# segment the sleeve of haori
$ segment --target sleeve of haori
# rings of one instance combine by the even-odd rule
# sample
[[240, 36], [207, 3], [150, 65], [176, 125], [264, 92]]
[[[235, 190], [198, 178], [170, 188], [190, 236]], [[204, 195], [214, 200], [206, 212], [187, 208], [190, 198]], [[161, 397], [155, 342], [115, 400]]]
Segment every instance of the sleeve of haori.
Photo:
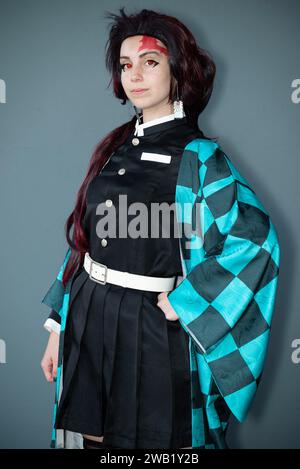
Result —
[[62, 281], [64, 270], [69, 259], [71, 252], [71, 248], [69, 247], [65, 255], [63, 262], [55, 279], [46, 293], [41, 302], [52, 308], [48, 318], [44, 324], [45, 329], [49, 331], [54, 330], [58, 333], [60, 332], [61, 316], [61, 310], [63, 305], [63, 301], [65, 292], [65, 288]]
[[178, 223], [192, 225], [190, 248], [186, 248], [181, 237], [180, 244], [186, 274], [182, 282], [168, 294], [168, 300], [178, 316], [182, 325], [193, 340], [198, 352], [206, 356], [212, 352], [223, 354], [243, 348], [245, 354], [255, 352], [264, 354], [271, 324], [277, 288], [279, 270], [280, 248], [276, 230], [269, 215], [248, 182], [240, 173], [232, 162], [230, 157], [223, 152], [218, 143], [209, 140], [193, 141], [181, 156], [186, 159], [179, 181], [178, 197], [192, 202], [192, 209], [185, 211], [190, 216], [178, 215]]
[[43, 325], [46, 330], [50, 332], [53, 331], [54, 331], [58, 334], [60, 333], [61, 323], [61, 316], [53, 309], [52, 309], [47, 319]]

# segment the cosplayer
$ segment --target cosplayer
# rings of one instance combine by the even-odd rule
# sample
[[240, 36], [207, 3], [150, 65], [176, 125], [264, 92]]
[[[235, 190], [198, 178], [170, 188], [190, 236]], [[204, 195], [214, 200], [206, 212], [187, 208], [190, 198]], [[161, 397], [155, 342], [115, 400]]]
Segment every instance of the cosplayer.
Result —
[[[124, 104], [129, 100], [135, 112], [133, 118], [108, 134], [96, 147], [78, 193], [74, 209], [66, 221], [67, 250], [57, 276], [42, 301], [52, 309], [44, 325], [51, 334], [41, 363], [47, 381], [56, 381], [51, 448], [228, 448], [225, 437], [231, 414], [242, 422], [246, 417], [261, 377], [268, 344], [277, 288], [280, 250], [276, 230], [266, 210], [249, 184], [216, 140], [205, 136], [198, 126], [198, 118], [211, 97], [216, 67], [209, 54], [199, 47], [191, 33], [178, 19], [149, 10], [127, 16], [122, 8], [119, 15], [108, 14], [113, 19], [106, 54], [106, 65], [111, 74], [114, 94]], [[165, 218], [145, 216], [140, 218], [161, 228], [158, 236], [130, 236], [132, 230], [139, 233], [135, 207], [141, 205], [149, 211], [154, 204], [175, 205], [176, 210], [169, 212], [169, 236], [164, 236]], [[112, 235], [105, 235], [102, 212], [118, 220]], [[129, 209], [125, 218], [120, 198], [125, 195]], [[124, 228], [130, 228], [126, 237], [119, 234]]]

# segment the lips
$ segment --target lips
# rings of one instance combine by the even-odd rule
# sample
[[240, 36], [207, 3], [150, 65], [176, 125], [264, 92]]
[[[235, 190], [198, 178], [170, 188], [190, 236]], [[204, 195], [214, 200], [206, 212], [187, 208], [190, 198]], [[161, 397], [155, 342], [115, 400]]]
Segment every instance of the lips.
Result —
[[131, 93], [138, 93], [136, 94], [142, 93], [148, 90], [146, 89], [135, 89], [131, 91], [133, 92]]

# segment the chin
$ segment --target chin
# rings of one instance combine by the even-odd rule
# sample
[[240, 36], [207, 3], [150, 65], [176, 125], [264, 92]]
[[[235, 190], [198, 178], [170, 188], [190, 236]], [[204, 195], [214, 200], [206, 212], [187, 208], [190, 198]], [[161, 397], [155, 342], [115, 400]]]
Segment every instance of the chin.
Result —
[[155, 100], [154, 102], [148, 98], [149, 99], [140, 97], [142, 98], [138, 99], [133, 100], [135, 101], [132, 100], [132, 102], [135, 106], [139, 108], [143, 108], [147, 109], [148, 108], [152, 108], [152, 107], [157, 105], [157, 103]]

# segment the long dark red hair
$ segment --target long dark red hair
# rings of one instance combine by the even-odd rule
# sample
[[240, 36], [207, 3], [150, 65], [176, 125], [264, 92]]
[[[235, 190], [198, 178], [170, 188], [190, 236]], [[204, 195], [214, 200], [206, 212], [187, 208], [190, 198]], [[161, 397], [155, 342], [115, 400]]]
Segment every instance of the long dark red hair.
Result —
[[[130, 36], [139, 35], [146, 35], [155, 37], [162, 41], [168, 49], [168, 54], [172, 80], [170, 88], [169, 98], [172, 103], [176, 98], [176, 81], [178, 85], [179, 98], [183, 101], [184, 110], [188, 121], [193, 128], [198, 129], [198, 116], [204, 110], [211, 96], [216, 69], [213, 60], [206, 51], [198, 46], [192, 34], [185, 25], [176, 18], [155, 11], [144, 9], [135, 14], [126, 15], [123, 6], [119, 15], [109, 12], [104, 16], [113, 20], [106, 45], [106, 66], [111, 75], [111, 79], [108, 86], [113, 82], [113, 91], [115, 96], [122, 101], [122, 105], [126, 104], [127, 98], [121, 83], [121, 69], [119, 60], [121, 45], [124, 39]], [[82, 223], [86, 208], [86, 194], [89, 183], [101, 170], [110, 156], [123, 143], [135, 129], [136, 115], [132, 119], [112, 131], [97, 144], [90, 159], [87, 173], [78, 192], [74, 209], [67, 219], [65, 226], [66, 238], [71, 249], [71, 253], [63, 275], [63, 284], [65, 285], [71, 277], [83, 263], [85, 252], [89, 250], [89, 244]], [[73, 233], [71, 238], [70, 232], [73, 225]]]

